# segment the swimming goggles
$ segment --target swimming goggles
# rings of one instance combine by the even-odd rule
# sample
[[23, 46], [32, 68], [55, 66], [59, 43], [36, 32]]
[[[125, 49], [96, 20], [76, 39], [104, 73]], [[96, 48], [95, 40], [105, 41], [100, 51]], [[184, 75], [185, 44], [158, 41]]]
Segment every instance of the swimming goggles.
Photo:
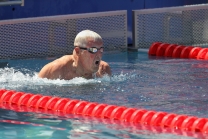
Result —
[[103, 53], [103, 49], [105, 48], [101, 47], [100, 48], [94, 47], [88, 48], [82, 47], [78, 47], [81, 49], [86, 50], [91, 53], [94, 54], [98, 52], [99, 49], [101, 53]]

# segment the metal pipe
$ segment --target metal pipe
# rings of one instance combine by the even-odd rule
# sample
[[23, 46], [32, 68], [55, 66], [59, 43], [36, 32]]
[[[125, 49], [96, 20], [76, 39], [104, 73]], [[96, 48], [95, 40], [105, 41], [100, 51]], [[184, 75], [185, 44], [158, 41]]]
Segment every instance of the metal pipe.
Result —
[[21, 6], [24, 6], [24, 0], [22, 0], [22, 2]]
[[0, 2], [0, 6], [13, 5], [19, 5], [24, 6], [24, 0], [20, 0], [22, 1], [12, 1], [4, 2]]

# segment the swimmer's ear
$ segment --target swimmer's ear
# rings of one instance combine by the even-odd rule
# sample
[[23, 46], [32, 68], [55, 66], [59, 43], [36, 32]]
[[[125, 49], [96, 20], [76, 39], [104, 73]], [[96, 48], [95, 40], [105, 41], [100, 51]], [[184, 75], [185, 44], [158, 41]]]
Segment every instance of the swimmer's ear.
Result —
[[80, 48], [79, 47], [75, 47], [74, 49], [76, 54], [79, 55], [80, 53]]

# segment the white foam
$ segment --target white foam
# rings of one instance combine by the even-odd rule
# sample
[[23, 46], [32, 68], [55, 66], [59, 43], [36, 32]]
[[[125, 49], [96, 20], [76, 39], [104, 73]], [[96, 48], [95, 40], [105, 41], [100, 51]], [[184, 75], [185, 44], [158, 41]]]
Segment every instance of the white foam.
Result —
[[132, 73], [125, 73], [125, 74], [122, 72], [117, 75], [113, 75], [112, 77], [107, 76], [107, 75], [102, 78], [90, 79], [86, 79], [81, 77], [77, 77], [70, 80], [66, 80], [60, 79], [52, 80], [44, 78], [39, 78], [37, 75], [39, 74], [36, 72], [30, 71], [26, 69], [17, 70], [13, 68], [3, 68], [5, 69], [0, 69], [0, 88], [5, 88], [9, 87], [10, 88], [23, 86], [22, 87], [29, 85], [50, 85], [67, 86], [76, 85], [89, 84], [106, 83], [117, 82], [121, 82], [129, 79], [135, 77], [136, 74]]

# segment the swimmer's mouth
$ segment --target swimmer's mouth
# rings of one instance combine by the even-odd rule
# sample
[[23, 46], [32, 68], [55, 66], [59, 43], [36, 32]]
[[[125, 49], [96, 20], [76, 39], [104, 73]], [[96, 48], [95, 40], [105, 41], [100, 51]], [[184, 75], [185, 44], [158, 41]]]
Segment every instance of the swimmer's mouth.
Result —
[[101, 60], [98, 60], [94, 62], [96, 63], [94, 64], [99, 65], [100, 61]]

